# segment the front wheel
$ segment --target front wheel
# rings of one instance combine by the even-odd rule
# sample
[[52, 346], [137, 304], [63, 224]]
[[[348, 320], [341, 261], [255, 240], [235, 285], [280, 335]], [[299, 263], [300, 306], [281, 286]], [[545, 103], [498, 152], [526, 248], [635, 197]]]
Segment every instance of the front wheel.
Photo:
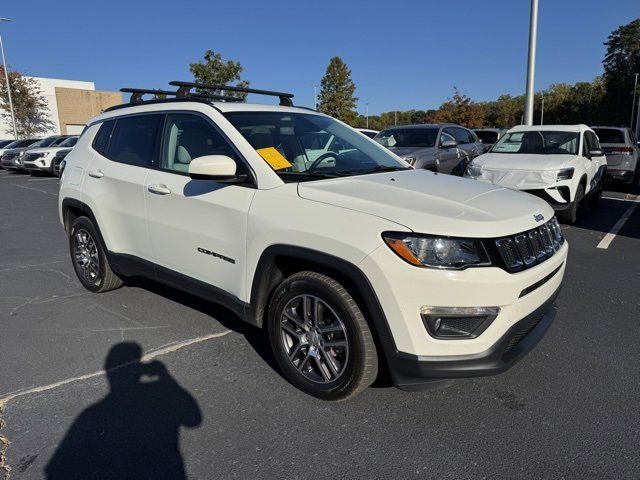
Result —
[[325, 400], [344, 400], [355, 396], [375, 381], [378, 370], [377, 354], [372, 335], [365, 319], [357, 304], [344, 287], [332, 278], [316, 272], [304, 271], [290, 276], [279, 285], [273, 295], [268, 308], [268, 328], [270, 342], [279, 365], [289, 380], [306, 393]]
[[69, 239], [69, 246], [75, 272], [83, 286], [90, 291], [100, 293], [118, 288], [123, 285], [123, 280], [113, 272], [109, 264], [106, 254], [106, 250], [102, 244], [96, 228], [88, 217], [80, 216], [72, 223]]

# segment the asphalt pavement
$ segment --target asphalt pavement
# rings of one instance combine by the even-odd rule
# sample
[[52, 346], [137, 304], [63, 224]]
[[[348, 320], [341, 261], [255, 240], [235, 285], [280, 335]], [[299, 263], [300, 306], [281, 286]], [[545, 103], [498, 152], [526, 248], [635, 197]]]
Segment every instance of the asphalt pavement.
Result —
[[[556, 322], [538, 347], [512, 369], [500, 376], [458, 381], [446, 389], [416, 393], [404, 392], [384, 385], [370, 388], [351, 402], [334, 404], [319, 401], [300, 392], [280, 375], [261, 331], [243, 324], [230, 313], [214, 305], [148, 281], [140, 281], [101, 295], [87, 293], [76, 279], [57, 212], [58, 179], [0, 172], [0, 466], [0, 479], [41, 479], [104, 478], [164, 478], [220, 479], [275, 478], [421, 479], [532, 478], [640, 478], [640, 417], [638, 413], [640, 386], [640, 207], [633, 209], [640, 196], [609, 191], [598, 210], [586, 213], [575, 227], [563, 227], [571, 249]], [[619, 229], [604, 249], [603, 240], [616, 225]], [[105, 376], [103, 368], [122, 365]]]

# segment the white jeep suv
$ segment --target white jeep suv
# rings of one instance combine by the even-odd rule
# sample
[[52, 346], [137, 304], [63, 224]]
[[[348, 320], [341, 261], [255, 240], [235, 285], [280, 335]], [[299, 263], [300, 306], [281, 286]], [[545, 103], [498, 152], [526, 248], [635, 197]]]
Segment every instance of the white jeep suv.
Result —
[[[281, 97], [281, 106], [215, 101], [221, 96], [190, 93], [189, 83], [171, 82], [181, 88], [169, 99], [145, 101], [135, 92], [131, 104], [113, 107], [91, 121], [67, 159], [59, 195], [60, 218], [68, 235], [71, 258], [80, 282], [93, 293], [119, 288], [128, 276], [144, 276], [224, 305], [246, 321], [266, 331], [280, 367], [293, 384], [312, 395], [329, 400], [351, 398], [372, 383], [384, 366], [396, 387], [419, 390], [437, 380], [496, 374], [514, 365], [544, 336], [556, 313], [553, 304], [562, 283], [568, 248], [550, 206], [536, 197], [483, 183], [412, 168], [379, 144], [329, 116], [291, 105], [291, 95], [272, 93]], [[342, 149], [308, 158], [303, 137], [320, 134], [334, 135]]]
[[550, 204], [562, 220], [570, 224], [576, 223], [579, 206], [584, 202], [593, 207], [597, 206], [602, 195], [607, 162], [605, 155], [593, 130], [585, 125], [546, 125], [542, 126], [515, 126], [499, 139], [489, 152], [476, 158], [467, 167], [464, 177], [490, 182], [500, 186], [526, 191], [542, 198]]

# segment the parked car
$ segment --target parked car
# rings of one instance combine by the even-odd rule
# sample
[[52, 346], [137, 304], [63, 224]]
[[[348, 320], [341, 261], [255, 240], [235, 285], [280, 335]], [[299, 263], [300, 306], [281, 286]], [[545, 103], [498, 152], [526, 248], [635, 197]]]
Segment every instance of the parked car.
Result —
[[640, 178], [640, 148], [637, 143], [634, 132], [630, 128], [620, 127], [592, 127], [593, 131], [595, 132], [606, 155], [607, 163], [606, 179], [610, 181], [622, 182], [630, 188], [639, 184]]
[[78, 136], [61, 136], [53, 142], [47, 147], [31, 148], [26, 152], [23, 158], [23, 167], [33, 173], [36, 172], [44, 172], [53, 175], [54, 171], [53, 159], [58, 151], [72, 147], [77, 143]]
[[43, 140], [39, 139], [25, 139], [21, 140], [17, 140], [3, 149], [1, 158], [0, 159], [0, 165], [4, 168], [10, 170], [22, 170], [22, 165], [21, 161], [25, 151], [31, 147], [39, 144]]
[[491, 149], [491, 148], [497, 141], [508, 129], [490, 128], [483, 128], [481, 129], [474, 129], [473, 131], [481, 142], [482, 142], [485, 153]]
[[364, 128], [356, 128], [356, 130], [368, 137], [370, 138], [374, 138], [379, 132], [380, 131]]
[[[292, 383], [309, 394], [332, 401], [352, 397], [372, 383], [383, 360], [395, 386], [414, 390], [438, 379], [498, 374], [514, 365], [543, 337], [555, 315], [552, 305], [562, 283], [568, 249], [550, 205], [535, 197], [484, 183], [414, 169], [380, 145], [327, 115], [291, 106], [291, 95], [273, 92], [285, 106], [258, 105], [241, 102], [213, 102], [191, 95], [188, 88], [213, 88], [198, 84], [174, 81], [182, 97], [145, 102], [132, 95], [132, 103], [110, 108], [90, 121], [79, 142], [67, 156], [59, 192], [59, 215], [69, 240], [71, 260], [80, 283], [91, 292], [105, 292], [122, 286], [125, 276], [144, 276], [224, 305], [244, 320], [265, 330], [280, 368]], [[302, 138], [322, 133], [332, 135], [349, 150], [329, 151], [309, 163]]]
[[8, 144], [12, 143], [16, 140], [12, 139], [7, 139], [9, 140], [0, 140], [0, 149], [1, 149], [5, 148]]
[[584, 125], [545, 125], [543, 126], [518, 126], [511, 129], [497, 142], [489, 153], [479, 156], [469, 165], [465, 176], [502, 186], [525, 191], [545, 199], [565, 222], [572, 224], [576, 222], [579, 206], [585, 201], [592, 207], [596, 207], [602, 195], [607, 162], [603, 151], [593, 130]]
[[416, 169], [424, 169], [447, 174], [462, 176], [469, 161], [483, 152], [483, 145], [472, 131], [458, 125], [450, 124], [425, 124], [421, 125], [399, 126], [383, 130], [373, 139], [401, 157]]
[[63, 171], [65, 167], [65, 159], [68, 154], [72, 151], [72, 148], [65, 148], [59, 150], [52, 159], [53, 173], [56, 177], [61, 177]]

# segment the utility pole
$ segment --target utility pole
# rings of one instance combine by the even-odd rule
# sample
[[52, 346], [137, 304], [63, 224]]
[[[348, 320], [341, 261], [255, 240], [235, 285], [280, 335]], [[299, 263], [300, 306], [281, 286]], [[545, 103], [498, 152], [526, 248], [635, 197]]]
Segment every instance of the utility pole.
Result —
[[368, 130], [369, 126], [369, 102], [367, 102], [365, 103], [366, 107], [366, 127]]
[[534, 95], [535, 70], [537, 35], [538, 4], [538, 0], [531, 0], [530, 25], [527, 75], [526, 88], [526, 96], [524, 122], [527, 125], [533, 125]]
[[634, 113], [636, 101], [636, 93], [638, 81], [638, 73], [635, 74], [635, 79], [633, 93], [632, 108], [630, 120], [630, 128], [633, 129], [633, 125]]
[[[4, 51], [2, 39], [0, 34], [0, 51], [2, 56], [2, 60], [3, 64], [7, 89], [9, 103], [14, 134], [14, 139], [18, 139], [16, 122], [13, 104], [7, 66]], [[0, 21], [6, 22], [10, 22], [13, 20], [6, 18], [0, 18]]]
[[317, 95], [317, 89], [318, 85], [314, 84], [313, 83], [314, 95], [314, 107], [313, 105], [314, 110], [317, 110], [318, 106]]

